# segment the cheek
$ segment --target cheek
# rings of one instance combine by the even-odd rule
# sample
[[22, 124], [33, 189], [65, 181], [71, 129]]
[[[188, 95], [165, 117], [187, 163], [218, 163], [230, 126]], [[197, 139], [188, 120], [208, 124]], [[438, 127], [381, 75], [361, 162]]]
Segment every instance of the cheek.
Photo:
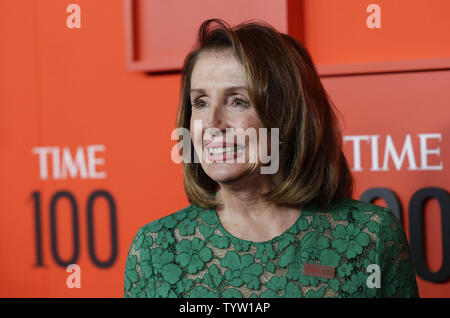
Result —
[[[242, 122], [242, 127], [244, 127], [244, 131], [245, 130], [250, 128], [256, 134], [256, 138], [259, 139], [260, 131], [261, 128], [265, 128], [264, 127], [260, 121], [259, 122], [258, 118], [250, 117], [251, 118], [247, 118], [246, 120]], [[254, 140], [256, 141], [251, 141], [254, 142], [258, 142], [258, 140]]]
[[259, 120], [259, 119], [254, 116], [249, 116], [240, 121], [240, 125], [244, 130], [244, 131], [250, 128], [250, 131], [252, 131], [252, 134], [247, 134], [246, 139], [247, 150], [249, 157], [248, 159], [250, 163], [255, 163], [259, 161], [259, 145], [261, 133], [260, 132], [260, 128], [265, 128]]
[[256, 130], [263, 127], [262, 123], [254, 111], [252, 110], [253, 111], [246, 112], [242, 114], [239, 114], [235, 116], [234, 121], [236, 123], [236, 127], [241, 127], [245, 129], [249, 128], [253, 128]]
[[200, 119], [193, 116], [191, 118], [189, 130], [191, 140], [193, 144], [196, 149], [202, 146], [202, 142], [201, 138], [202, 134], [200, 125], [195, 125], [194, 119], [195, 120], [196, 120]]

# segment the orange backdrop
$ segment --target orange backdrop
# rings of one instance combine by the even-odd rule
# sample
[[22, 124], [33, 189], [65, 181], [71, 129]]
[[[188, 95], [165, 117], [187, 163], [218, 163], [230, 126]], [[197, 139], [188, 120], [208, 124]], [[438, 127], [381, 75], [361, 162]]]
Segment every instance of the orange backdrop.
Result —
[[[183, 190], [182, 167], [171, 161], [171, 149], [176, 143], [169, 138], [174, 127], [179, 91], [180, 73], [147, 73], [149, 64], [133, 65], [130, 61], [130, 17], [126, 14], [127, 0], [0, 0], [0, 297], [122, 297], [126, 254], [136, 230], [146, 223], [179, 210], [189, 204]], [[267, 17], [249, 1], [236, 10], [236, 6], [222, 6], [223, 14], [214, 16], [235, 22], [247, 16], [274, 20], [280, 31], [287, 32], [303, 42], [310, 51], [332, 100], [342, 114], [346, 154], [357, 182], [356, 200], [369, 189], [381, 187], [388, 189], [398, 197], [405, 231], [410, 240], [410, 202], [415, 193], [422, 188], [433, 187], [448, 193], [449, 134], [450, 30], [450, 2], [446, 0], [420, 1], [405, 0], [393, 1], [332, 0], [266, 1], [274, 15]], [[160, 1], [142, 0], [161, 9], [160, 43], [153, 52], [144, 32], [145, 13], [139, 11], [140, 21], [131, 21], [141, 46], [150, 48], [138, 57], [145, 60], [155, 54], [163, 55], [171, 37], [162, 36], [180, 26], [179, 19], [187, 19], [203, 8], [198, 1], [190, 1], [191, 5], [180, 14], [178, 7], [166, 8]], [[444, 260], [442, 239], [450, 228], [440, 228], [450, 211], [443, 211], [436, 200], [429, 200], [423, 212], [426, 263], [431, 272], [439, 271]], [[433, 282], [417, 276], [421, 297], [450, 297], [450, 281]], [[81, 288], [67, 288], [68, 273], [63, 263], [74, 259], [81, 269]], [[67, 5], [77, 3], [81, 9], [81, 29], [67, 28]], [[367, 18], [372, 14], [365, 9], [375, 2], [381, 10], [381, 28], [367, 28]], [[178, 58], [188, 52], [175, 46], [176, 57], [169, 63], [181, 63]], [[192, 20], [194, 30], [201, 21]], [[387, 205], [382, 199], [375, 204]], [[359, 148], [354, 145], [359, 137]], [[172, 68], [166, 65], [159, 70]]]

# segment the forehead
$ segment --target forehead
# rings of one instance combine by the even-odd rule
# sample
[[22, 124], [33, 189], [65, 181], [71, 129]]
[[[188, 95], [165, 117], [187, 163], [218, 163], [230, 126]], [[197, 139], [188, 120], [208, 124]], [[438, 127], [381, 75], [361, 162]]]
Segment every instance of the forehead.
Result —
[[206, 51], [200, 53], [194, 66], [191, 76], [191, 88], [204, 88], [220, 86], [241, 85], [246, 86], [246, 80], [245, 71], [243, 67], [233, 55], [232, 56], [231, 50], [224, 50], [220, 51]]

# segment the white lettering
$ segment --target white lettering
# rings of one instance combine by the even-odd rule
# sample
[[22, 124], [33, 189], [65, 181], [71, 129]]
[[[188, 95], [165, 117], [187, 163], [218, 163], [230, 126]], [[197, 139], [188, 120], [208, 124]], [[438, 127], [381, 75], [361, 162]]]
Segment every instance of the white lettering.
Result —
[[[443, 136], [439, 133], [424, 133], [416, 135], [419, 140], [419, 145], [414, 148], [411, 134], [406, 134], [400, 154], [399, 153], [391, 135], [382, 136], [377, 134], [371, 135], [347, 135], [343, 137], [344, 143], [351, 140], [352, 144], [353, 160], [352, 171], [363, 171], [364, 167], [364, 160], [371, 159], [370, 171], [390, 171], [389, 163], [391, 158], [396, 170], [401, 170], [404, 165], [405, 158], [408, 160], [407, 170], [411, 171], [428, 170], [443, 170], [443, 161], [439, 161], [439, 165], [429, 165], [427, 156], [432, 155], [440, 156], [440, 147], [429, 148], [428, 139], [435, 139], [440, 143]], [[381, 139], [385, 139], [385, 145], [383, 150], [379, 153], [379, 145]], [[383, 155], [383, 163], [380, 168], [379, 155]], [[417, 165], [416, 158], [416, 154], [420, 161], [420, 166]], [[366, 141], [370, 147], [366, 147], [361, 141]], [[368, 158], [361, 157], [367, 153]]]
[[188, 312], [195, 313], [206, 313], [206, 314], [208, 317], [211, 313], [214, 305], [203, 305], [199, 304], [195, 305], [193, 304], [189, 304], [189, 302], [186, 302], [186, 305], [180, 305], [179, 312], [183, 312], [184, 313]]
[[360, 141], [362, 140], [369, 141], [369, 136], [361, 136], [358, 135], [354, 136], [344, 136], [344, 142], [349, 141], [353, 141], [353, 150], [354, 164], [353, 171], [362, 171], [361, 162], [361, 158]]
[[388, 164], [389, 156], [391, 156], [395, 166], [397, 170], [400, 170], [404, 159], [405, 155], [407, 155], [410, 166], [409, 165], [408, 170], [418, 170], [415, 159], [410, 134], [407, 134], [400, 157], [399, 158], [398, 154], [395, 149], [391, 136], [387, 135], [386, 141], [384, 161], [383, 162], [383, 166], [382, 170], [388, 171]]
[[32, 153], [40, 155], [39, 156], [39, 164], [40, 178], [45, 181], [48, 177], [48, 173], [47, 154], [49, 154], [50, 153], [52, 148], [50, 147], [36, 147], [32, 149]]
[[[97, 158], [96, 155], [97, 152], [105, 151], [105, 145], [90, 145], [86, 147], [86, 155], [83, 147], [77, 147], [75, 157], [74, 159], [68, 147], [61, 148], [59, 147], [36, 147], [32, 148], [32, 153], [38, 155], [39, 159], [39, 171], [40, 179], [45, 180], [49, 178], [51, 171], [53, 179], [67, 179], [69, 173], [71, 178], [77, 178], [79, 173], [80, 178], [85, 179], [89, 178], [94, 179], [101, 179], [106, 178], [106, 172], [97, 172], [97, 166], [105, 163], [103, 158]], [[49, 166], [48, 161], [48, 157], [51, 157], [52, 165]]]
[[381, 273], [380, 266], [376, 264], [371, 264], [367, 266], [366, 272], [371, 273], [367, 279], [366, 281], [366, 285], [370, 288], [375, 288], [373, 287], [379, 288], [381, 287], [380, 280], [380, 275]]
[[373, 11], [373, 13], [367, 17], [366, 23], [367, 27], [371, 29], [376, 28], [381, 28], [381, 9], [379, 5], [375, 4], [370, 4], [365, 11], [369, 13]]
[[75, 264], [71, 264], [67, 266], [66, 271], [67, 272], [74, 272], [68, 276], [66, 280], [66, 284], [68, 288], [81, 288], [81, 270], [79, 265]]
[[441, 140], [441, 134], [436, 133], [434, 134], [418, 134], [420, 141], [421, 166], [422, 171], [423, 170], [443, 170], [442, 162], [442, 160], [438, 166], [434, 165], [435, 166], [429, 166], [428, 163], [428, 155], [431, 154], [435, 154], [439, 156], [440, 154], [440, 149], [439, 147], [434, 149], [427, 149], [427, 139], [432, 138], [437, 138], [440, 142]]
[[62, 178], [67, 178], [67, 170], [69, 170], [70, 176], [75, 179], [79, 170], [80, 172], [80, 176], [83, 180], [87, 178], [87, 168], [86, 168], [84, 152], [82, 147], [78, 147], [75, 156], [75, 160], [72, 159], [71, 153], [69, 147], [63, 148], [62, 165], [62, 173], [61, 171]]
[[370, 138], [371, 145], [372, 163], [371, 171], [379, 171], [380, 169], [379, 165], [378, 148], [378, 140], [380, 136], [381, 135], [371, 135]]
[[104, 159], [102, 158], [96, 158], [95, 156], [95, 152], [100, 151], [105, 151], [105, 146], [103, 145], [92, 145], [87, 147], [88, 169], [90, 178], [101, 179], [107, 178], [106, 177], [106, 172], [96, 172], [96, 165], [104, 164]]
[[66, 22], [67, 27], [71, 29], [76, 28], [81, 28], [81, 9], [79, 5], [75, 4], [69, 4], [66, 9], [66, 13], [72, 13], [67, 17]]

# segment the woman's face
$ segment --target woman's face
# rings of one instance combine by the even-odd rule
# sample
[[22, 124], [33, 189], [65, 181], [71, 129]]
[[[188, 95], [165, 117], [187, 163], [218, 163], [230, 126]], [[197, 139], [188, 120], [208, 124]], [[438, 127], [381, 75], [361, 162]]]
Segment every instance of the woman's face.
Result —
[[[232, 54], [230, 49], [220, 51], [203, 51], [198, 57], [191, 76], [191, 91], [190, 95], [192, 107], [192, 112], [190, 124], [190, 134], [198, 157], [203, 159], [201, 164], [208, 177], [219, 183], [224, 183], [234, 181], [247, 175], [254, 171], [259, 174], [259, 162], [257, 142], [256, 138], [245, 137], [245, 130], [252, 127], [259, 136], [259, 128], [264, 128], [257, 115], [255, 108], [251, 103], [247, 89], [247, 82], [244, 69]], [[236, 139], [225, 132], [227, 128], [243, 128], [234, 132], [242, 137]], [[201, 120], [201, 132], [198, 126], [194, 125], [194, 120]], [[212, 131], [211, 128], [217, 128], [222, 134]], [[232, 147], [225, 150], [223, 143]], [[211, 155], [209, 148], [212, 148], [214, 153]], [[195, 134], [204, 138], [195, 138]], [[227, 164], [227, 160], [233, 160]]]

